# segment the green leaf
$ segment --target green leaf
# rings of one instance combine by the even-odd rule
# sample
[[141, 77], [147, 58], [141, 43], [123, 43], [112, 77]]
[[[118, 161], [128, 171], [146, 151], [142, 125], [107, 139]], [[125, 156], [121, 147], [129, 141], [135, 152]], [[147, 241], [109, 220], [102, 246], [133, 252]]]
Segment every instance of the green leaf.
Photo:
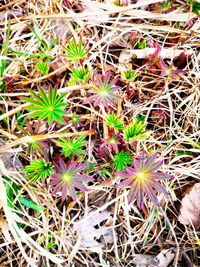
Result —
[[138, 122], [137, 123], [137, 119], [136, 121], [132, 123], [126, 127], [123, 133], [124, 133], [125, 137], [127, 142], [129, 142], [130, 139], [135, 140], [139, 139], [138, 140], [147, 138], [148, 136], [149, 131], [144, 131], [144, 129], [146, 126], [146, 124], [142, 124], [144, 123], [142, 121]]
[[10, 184], [11, 183], [8, 183], [6, 188], [7, 198], [7, 202], [9, 207], [13, 209], [14, 209], [13, 200], [14, 202], [14, 197], [13, 190]]
[[[8, 25], [7, 34], [5, 43], [4, 44], [4, 49], [2, 55], [3, 56], [7, 56], [8, 49], [8, 45], [10, 34], [10, 20], [9, 18]], [[6, 59], [2, 59], [1, 62], [0, 71], [0, 75], [1, 79], [3, 77], [6, 66]], [[4, 85], [5, 83], [4, 80], [0, 87], [1, 93], [4, 89]]]
[[85, 146], [84, 145], [87, 143], [86, 141], [82, 142], [82, 140], [87, 136], [85, 135], [82, 136], [77, 139], [75, 138], [67, 138], [69, 139], [62, 138], [58, 139], [60, 140], [55, 140], [56, 144], [63, 148], [62, 153], [63, 154], [67, 157], [71, 155], [71, 153], [75, 154], [84, 154], [87, 153], [83, 150], [78, 148]]
[[39, 121], [43, 119], [48, 118], [49, 124], [51, 125], [54, 119], [55, 120], [61, 123], [63, 123], [64, 122], [61, 116], [65, 115], [65, 112], [62, 110], [69, 104], [61, 102], [65, 96], [67, 94], [65, 93], [64, 93], [57, 97], [57, 90], [56, 88], [52, 89], [52, 87], [49, 87], [48, 93], [48, 97], [47, 95], [44, 91], [43, 89], [39, 88], [38, 89], [40, 96], [31, 90], [29, 90], [30, 93], [33, 99], [30, 99], [26, 97], [22, 97], [23, 100], [31, 104], [33, 105], [31, 105], [26, 107], [25, 109], [34, 111], [36, 111], [28, 115], [29, 119], [31, 117], [39, 117]]
[[[46, 160], [40, 159], [42, 160], [34, 160], [30, 165], [26, 166], [23, 170], [23, 172], [25, 172], [30, 173], [25, 176], [27, 178], [28, 178], [32, 177], [32, 181], [31, 179], [30, 183], [35, 182], [39, 179], [43, 179], [46, 178], [51, 175], [51, 174], [53, 170], [53, 165], [51, 163], [44, 161]], [[40, 146], [37, 146], [37, 142], [36, 144], [37, 148], [40, 149]]]
[[30, 199], [22, 198], [24, 197], [19, 196], [19, 198], [18, 198], [21, 204], [22, 204], [28, 207], [29, 208], [36, 210], [38, 212], [39, 212], [46, 209], [45, 207], [40, 206], [35, 202]]
[[71, 60], [71, 61], [76, 62], [80, 60], [82, 60], [87, 57], [88, 49], [87, 50], [85, 45], [84, 47], [82, 44], [82, 40], [80, 37], [78, 45], [75, 40], [76, 39], [72, 39], [72, 41], [68, 40], [68, 48], [65, 48], [65, 49], [67, 53], [65, 56], [66, 57]]
[[115, 116], [113, 112], [112, 114], [108, 114], [107, 118], [106, 119], [106, 124], [113, 128], [114, 128], [115, 132], [116, 132], [121, 129], [124, 129], [125, 128], [122, 124], [121, 118], [119, 116]]
[[122, 150], [123, 151], [118, 152], [114, 158], [113, 165], [115, 165], [116, 170], [121, 169], [119, 170], [124, 171], [124, 168], [127, 167], [128, 163], [129, 165], [133, 164], [133, 160], [132, 157], [128, 156], [129, 152], [125, 152]]

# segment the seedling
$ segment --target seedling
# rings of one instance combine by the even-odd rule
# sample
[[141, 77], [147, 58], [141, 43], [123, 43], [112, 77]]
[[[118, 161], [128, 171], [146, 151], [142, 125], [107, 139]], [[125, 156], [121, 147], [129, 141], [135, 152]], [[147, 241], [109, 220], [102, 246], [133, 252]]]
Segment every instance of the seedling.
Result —
[[69, 75], [71, 76], [73, 81], [81, 84], [85, 84], [89, 81], [90, 77], [89, 67], [86, 68], [81, 66], [78, 68], [72, 68], [72, 73]]
[[123, 131], [126, 141], [129, 142], [131, 140], [138, 140], [147, 138], [148, 136], [149, 131], [144, 131], [144, 130], [146, 126], [146, 124], [143, 124], [142, 120], [141, 122], [137, 122], [137, 120], [136, 120], [125, 128], [124, 133]]
[[39, 92], [41, 96], [36, 95], [32, 90], [29, 90], [30, 93], [33, 98], [34, 99], [30, 99], [26, 97], [22, 97], [23, 100], [33, 105], [26, 107], [27, 110], [36, 111], [27, 116], [30, 118], [32, 118], [36, 117], [40, 120], [47, 118], [50, 125], [52, 124], [53, 120], [55, 120], [61, 123], [65, 122], [62, 120], [62, 116], [67, 114], [62, 110], [62, 109], [67, 106], [67, 104], [62, 102], [63, 98], [66, 96], [66, 92], [57, 97], [57, 90], [56, 88], [52, 89], [50, 85], [48, 93], [48, 97], [47, 95], [42, 88], [38, 88]]
[[114, 164], [117, 171], [119, 168], [122, 172], [126, 166], [127, 168], [127, 165], [129, 165], [133, 164], [133, 160], [132, 157], [128, 156], [129, 154], [129, 152], [125, 152], [122, 150], [119, 152], [118, 152], [114, 158], [113, 166]]
[[83, 150], [79, 148], [83, 147], [87, 142], [86, 141], [82, 142], [82, 141], [86, 136], [87, 135], [82, 135], [84, 136], [80, 136], [77, 140], [77, 138], [67, 138], [69, 139], [62, 138], [58, 139], [60, 140], [55, 140], [56, 144], [63, 148], [62, 153], [63, 154], [67, 157], [71, 155], [72, 154], [76, 155], [80, 154], [84, 154], [87, 153]]
[[115, 116], [115, 115], [113, 112], [112, 114], [108, 114], [107, 118], [106, 119], [106, 124], [108, 125], [115, 130], [116, 133], [119, 132], [117, 131], [125, 128], [122, 124], [121, 118], [119, 116]]
[[64, 47], [65, 51], [66, 49], [67, 54], [64, 55], [66, 58], [73, 62], [75, 62], [79, 61], [83, 68], [83, 63], [82, 63], [85, 58], [87, 58], [87, 56], [89, 49], [88, 50], [87, 45], [83, 45], [82, 40], [82, 38], [80, 37], [78, 45], [76, 42], [74, 38], [70, 41], [69, 38], [67, 42], [68, 44], [68, 48]]
[[24, 176], [27, 178], [32, 178], [30, 182], [31, 183], [35, 182], [39, 179], [43, 179], [46, 178], [51, 175], [51, 173], [53, 169], [53, 167], [51, 163], [44, 161], [46, 160], [40, 159], [42, 160], [34, 160], [30, 165], [26, 166], [23, 170], [23, 172], [25, 172], [30, 173]]
[[62, 192], [62, 201], [63, 203], [69, 193], [70, 197], [71, 196], [74, 201], [76, 201], [76, 193], [75, 188], [77, 188], [83, 192], [88, 191], [87, 187], [82, 183], [95, 181], [92, 177], [84, 175], [81, 175], [78, 173], [84, 170], [88, 167], [88, 163], [84, 163], [79, 165], [77, 161], [72, 161], [68, 167], [66, 167], [66, 165], [63, 159], [59, 159], [59, 164], [58, 166], [55, 162], [53, 163], [56, 171], [56, 174], [52, 174], [51, 178], [52, 182], [51, 180], [48, 185], [55, 185], [55, 187], [52, 193], [52, 195], [56, 194], [57, 192], [61, 190]]
[[108, 105], [114, 106], [116, 105], [114, 101], [121, 98], [121, 97], [113, 92], [117, 91], [120, 87], [119, 86], [115, 86], [115, 82], [116, 83], [118, 79], [117, 78], [109, 82], [110, 78], [110, 71], [109, 71], [105, 74], [107, 75], [102, 75], [95, 72], [94, 77], [95, 75], [95, 78], [93, 84], [94, 88], [93, 88], [89, 91], [92, 95], [85, 101], [86, 103], [92, 101], [94, 101], [94, 107], [95, 107], [101, 103], [106, 107], [110, 106]]
[[118, 188], [122, 188], [131, 185], [128, 196], [128, 201], [129, 205], [136, 197], [137, 201], [137, 205], [140, 210], [143, 207], [144, 193], [146, 193], [153, 203], [156, 206], [160, 207], [160, 205], [155, 194], [154, 190], [156, 190], [167, 195], [168, 193], [164, 187], [159, 183], [158, 184], [157, 180], [161, 180], [170, 179], [174, 177], [170, 175], [162, 172], [154, 172], [162, 166], [163, 161], [159, 161], [155, 162], [157, 156], [157, 152], [147, 158], [145, 156], [145, 152], [143, 151], [140, 156], [138, 160], [134, 159], [133, 167], [126, 167], [126, 172], [116, 172], [116, 175], [122, 178], [126, 179], [115, 187]]

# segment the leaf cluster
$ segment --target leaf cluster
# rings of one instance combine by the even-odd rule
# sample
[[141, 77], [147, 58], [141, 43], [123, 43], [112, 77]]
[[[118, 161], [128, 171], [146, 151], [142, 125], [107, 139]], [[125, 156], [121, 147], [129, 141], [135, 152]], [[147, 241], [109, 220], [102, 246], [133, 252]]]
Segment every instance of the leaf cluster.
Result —
[[30, 173], [24, 176], [27, 178], [31, 178], [33, 179], [29, 182], [31, 183], [35, 182], [39, 179], [43, 179], [46, 178], [51, 175], [51, 174], [53, 170], [53, 165], [51, 163], [44, 161], [46, 160], [40, 159], [42, 160], [34, 160], [30, 165], [26, 166], [23, 170], [23, 172], [25, 172]]
[[63, 154], [67, 157], [71, 155], [72, 154], [78, 155], [79, 154], [85, 154], [86, 152], [80, 148], [84, 146], [87, 142], [85, 141], [82, 142], [82, 141], [86, 136], [87, 135], [82, 135], [84, 136], [81, 136], [77, 139], [76, 137], [68, 138], [69, 139], [61, 138], [59, 140], [55, 140], [56, 144], [63, 148], [62, 153]]
[[146, 124], [143, 124], [142, 120], [141, 122], [137, 122], [137, 119], [136, 121], [132, 123], [126, 127], [123, 133], [124, 133], [125, 138], [128, 143], [130, 140], [143, 139], [147, 138], [148, 136], [149, 131], [144, 131], [144, 130], [146, 126]]
[[40, 96], [39, 96], [31, 90], [29, 90], [30, 94], [34, 98], [32, 99], [26, 97], [22, 97], [23, 100], [33, 105], [26, 107], [27, 110], [36, 111], [27, 116], [31, 118], [37, 117], [40, 120], [47, 118], [50, 125], [51, 125], [54, 119], [59, 122], [62, 123], [64, 122], [62, 118], [62, 116], [66, 114], [63, 110], [67, 105], [68, 104], [62, 102], [64, 97], [66, 96], [66, 92], [57, 97], [57, 90], [56, 88], [52, 89], [50, 85], [48, 92], [48, 97], [47, 95], [42, 88], [38, 88], [38, 90], [40, 94]]
[[129, 165], [133, 164], [133, 160], [132, 157], [128, 156], [129, 154], [129, 152], [124, 152], [122, 149], [119, 153], [118, 151], [114, 158], [113, 165], [115, 165], [115, 169], [118, 170], [119, 168], [122, 172], [126, 166], [127, 168], [127, 165]]

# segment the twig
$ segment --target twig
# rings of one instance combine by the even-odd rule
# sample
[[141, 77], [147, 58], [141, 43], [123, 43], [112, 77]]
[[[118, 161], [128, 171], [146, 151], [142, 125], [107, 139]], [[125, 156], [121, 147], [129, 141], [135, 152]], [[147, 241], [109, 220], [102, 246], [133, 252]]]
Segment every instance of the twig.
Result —
[[47, 134], [41, 135], [27, 136], [20, 138], [19, 139], [14, 141], [10, 143], [8, 143], [0, 148], [0, 153], [2, 153], [9, 149], [9, 148], [26, 143], [29, 143], [41, 140], [49, 139], [54, 138], [68, 137], [80, 135], [90, 135], [95, 133], [95, 130], [88, 130], [88, 131], [73, 133], [63, 133]]
[[16, 4], [17, 3], [21, 1], [22, 0], [15, 0], [11, 2], [1, 7], [0, 6], [0, 11], [1, 11], [11, 6]]

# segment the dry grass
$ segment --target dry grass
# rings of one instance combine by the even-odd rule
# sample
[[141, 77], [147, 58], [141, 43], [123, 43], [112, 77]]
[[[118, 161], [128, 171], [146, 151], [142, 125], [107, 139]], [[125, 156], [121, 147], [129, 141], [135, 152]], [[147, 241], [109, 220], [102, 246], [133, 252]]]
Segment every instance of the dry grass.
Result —
[[[0, 8], [2, 19], [0, 23], [1, 37], [5, 40], [8, 27], [8, 15], [12, 14], [10, 31], [9, 48], [22, 53], [40, 54], [37, 40], [26, 24], [32, 24], [34, 17], [44, 39], [51, 42], [56, 36], [59, 40], [51, 51], [52, 64], [49, 74], [41, 76], [34, 67], [36, 60], [9, 51], [7, 57], [18, 59], [18, 61], [8, 61], [4, 74], [14, 78], [12, 91], [1, 92], [1, 134], [7, 143], [0, 148], [0, 153], [19, 145], [19, 149], [11, 150], [16, 155], [17, 151], [22, 162], [32, 161], [25, 154], [27, 140], [16, 137], [17, 112], [21, 112], [19, 117], [24, 118], [27, 112], [22, 109], [28, 104], [20, 103], [16, 96], [29, 96], [28, 89], [36, 90], [37, 85], [47, 89], [49, 84], [58, 84], [58, 93], [67, 92], [65, 99], [72, 111], [80, 110], [87, 123], [88, 141], [86, 158], [96, 164], [90, 174], [94, 176], [95, 182], [87, 193], [78, 195], [78, 203], [67, 200], [65, 204], [60, 204], [60, 195], [51, 196], [52, 188], [46, 186], [43, 180], [29, 185], [21, 172], [8, 169], [6, 160], [0, 159], [1, 176], [0, 181], [0, 240], [0, 266], [132, 266], [133, 255], [136, 253], [156, 255], [163, 249], [175, 247], [177, 257], [179, 252], [187, 252], [194, 266], [200, 266], [198, 231], [192, 226], [183, 226], [177, 220], [181, 199], [184, 192], [199, 180], [200, 170], [199, 120], [200, 116], [200, 100], [199, 85], [200, 81], [199, 62], [200, 20], [195, 13], [182, 12], [180, 7], [176, 13], [160, 14], [140, 9], [140, 7], [164, 1], [143, 1], [123, 7], [114, 6], [111, 1], [102, 2], [92, 1], [70, 1], [73, 11], [68, 8], [66, 1], [50, 0], [28, 0], [25, 5], [22, 1], [6, 1]], [[139, 210], [134, 202], [128, 206], [127, 199], [127, 190], [118, 191], [112, 187], [119, 178], [110, 178], [101, 172], [103, 168], [109, 169], [107, 160], [99, 158], [97, 150], [100, 138], [106, 137], [108, 129], [102, 122], [108, 112], [99, 107], [95, 108], [91, 105], [84, 105], [81, 101], [85, 99], [87, 89], [91, 88], [91, 84], [70, 86], [66, 82], [69, 77], [69, 64], [61, 60], [57, 63], [57, 59], [63, 54], [67, 36], [72, 36], [77, 40], [82, 36], [84, 43], [88, 40], [91, 48], [87, 62], [91, 70], [104, 73], [110, 69], [114, 76], [120, 77], [122, 69], [128, 69], [135, 54], [140, 63], [149, 56], [150, 51], [132, 48], [128, 40], [130, 32], [139, 32], [144, 39], [151, 38], [163, 46], [162, 55], [170, 64], [183, 50], [187, 57], [187, 63], [183, 69], [188, 73], [180, 78], [168, 79], [156, 73], [149, 73], [144, 70], [144, 65], [138, 65], [138, 79], [131, 85], [137, 93], [137, 97], [128, 100], [124, 97], [114, 110], [120, 115], [126, 125], [139, 115], [145, 115], [145, 121], [152, 132], [150, 138], [130, 144], [129, 148], [133, 156], [137, 157], [143, 149], [147, 152], [159, 151], [159, 158], [164, 159], [163, 171], [173, 174], [175, 178], [164, 183], [170, 194], [166, 197], [159, 195], [159, 199], [164, 211], [157, 210], [149, 200], [145, 197], [144, 210]], [[98, 247], [82, 248], [81, 237], [74, 232], [74, 227], [79, 219], [83, 223], [106, 210], [110, 212], [110, 216], [105, 225], [113, 232], [113, 242]], [[21, 188], [17, 197], [22, 195], [47, 208], [38, 213], [24, 206], [13, 210], [7, 205], [6, 184], [5, 176], [9, 178]], [[118, 62], [120, 51], [129, 49], [127, 63]], [[188, 22], [193, 19], [197, 21], [190, 27], [182, 24], [178, 28], [178, 22]], [[91, 10], [86, 13], [80, 11], [83, 3], [89, 5]], [[48, 136], [53, 137], [53, 127], [48, 128], [45, 122], [44, 128], [48, 129]], [[79, 133], [72, 126], [71, 135], [83, 134], [81, 128]], [[57, 135], [66, 135], [65, 127], [59, 129]], [[16, 10], [24, 13], [20, 17], [15, 15]], [[120, 80], [122, 87], [121, 92], [125, 92], [125, 84]], [[183, 266], [176, 259], [173, 266]], [[165, 114], [159, 115], [158, 110], [162, 107]], [[45, 247], [51, 242], [55, 242], [55, 246]], [[19, 222], [24, 227], [18, 228]], [[173, 47], [168, 46], [174, 41]], [[7, 119], [7, 124], [2, 120]]]

